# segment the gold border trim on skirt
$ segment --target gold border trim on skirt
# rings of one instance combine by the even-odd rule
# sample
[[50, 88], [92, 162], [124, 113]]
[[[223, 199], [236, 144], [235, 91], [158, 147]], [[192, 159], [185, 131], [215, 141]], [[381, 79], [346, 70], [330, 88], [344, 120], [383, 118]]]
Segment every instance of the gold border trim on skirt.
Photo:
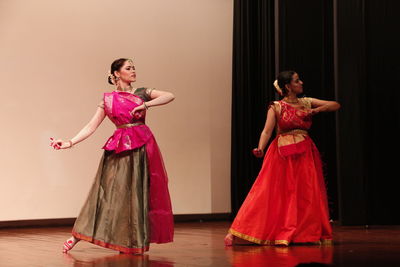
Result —
[[262, 245], [284, 245], [288, 246], [290, 242], [287, 240], [263, 240], [244, 234], [243, 234], [231, 228], [228, 232], [235, 236], [240, 238], [251, 242], [254, 243]]
[[[288, 246], [290, 242], [287, 240], [263, 240], [244, 234], [241, 233], [231, 228], [230, 228], [228, 232], [229, 233], [239, 238], [243, 239], [247, 241], [261, 245], [283, 245]], [[320, 241], [312, 242], [303, 242], [305, 243], [319, 245], [332, 245], [334, 244], [332, 239], [321, 239]]]

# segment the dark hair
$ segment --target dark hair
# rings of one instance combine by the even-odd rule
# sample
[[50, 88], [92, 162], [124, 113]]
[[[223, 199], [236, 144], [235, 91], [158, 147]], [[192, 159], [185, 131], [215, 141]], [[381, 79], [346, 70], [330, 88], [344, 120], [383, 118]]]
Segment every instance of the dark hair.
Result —
[[285, 96], [288, 94], [288, 91], [285, 85], [291, 83], [293, 76], [296, 72], [291, 70], [286, 70], [288, 71], [283, 71], [279, 73], [277, 78], [279, 87], [282, 91], [282, 95]]
[[[114, 71], [119, 71], [121, 69], [125, 62], [129, 60], [130, 59], [124, 58], [120, 58], [115, 60], [114, 60], [112, 64], [111, 65], [110, 72], [113, 77], [114, 79], [115, 77]], [[110, 75], [108, 78], [108, 83], [114, 85], [113, 81], [112, 83], [112, 78]]]

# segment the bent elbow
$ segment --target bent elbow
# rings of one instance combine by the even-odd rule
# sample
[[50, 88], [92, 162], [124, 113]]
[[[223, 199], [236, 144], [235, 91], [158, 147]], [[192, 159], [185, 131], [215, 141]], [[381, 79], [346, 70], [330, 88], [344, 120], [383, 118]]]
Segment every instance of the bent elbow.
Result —
[[272, 135], [272, 131], [270, 130], [263, 130], [261, 134], [262, 135], [267, 136], [265, 137], [270, 137]]

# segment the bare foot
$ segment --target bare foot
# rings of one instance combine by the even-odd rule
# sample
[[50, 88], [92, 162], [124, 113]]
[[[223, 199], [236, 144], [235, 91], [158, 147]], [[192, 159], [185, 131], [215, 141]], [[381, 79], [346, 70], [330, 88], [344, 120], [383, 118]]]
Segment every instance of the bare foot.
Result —
[[232, 246], [234, 242], [234, 236], [232, 234], [228, 233], [224, 239], [225, 246]]
[[65, 241], [63, 245], [63, 253], [66, 253], [74, 247], [80, 240], [81, 239], [78, 239], [72, 236], [72, 237]]

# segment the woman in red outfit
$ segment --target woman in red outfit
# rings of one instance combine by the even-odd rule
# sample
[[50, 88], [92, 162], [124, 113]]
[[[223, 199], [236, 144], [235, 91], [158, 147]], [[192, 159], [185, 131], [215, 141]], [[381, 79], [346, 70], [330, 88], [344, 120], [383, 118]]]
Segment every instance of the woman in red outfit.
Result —
[[340, 108], [340, 104], [334, 101], [326, 101], [308, 97], [298, 98], [297, 95], [303, 93], [303, 83], [295, 71], [282, 71], [273, 85], [283, 98], [279, 101], [275, 101], [269, 106], [265, 126], [261, 134], [258, 147], [252, 151], [256, 157], [263, 157], [265, 148], [275, 127], [276, 131], [276, 137], [270, 145], [266, 153], [260, 173], [241, 207], [225, 239], [225, 245], [247, 242], [264, 245], [282, 245], [287, 246], [291, 243], [320, 242], [332, 242], [332, 230], [329, 221], [327, 198], [320, 156], [316, 146], [308, 135], [308, 131], [312, 123], [312, 116], [320, 112], [335, 111]]

